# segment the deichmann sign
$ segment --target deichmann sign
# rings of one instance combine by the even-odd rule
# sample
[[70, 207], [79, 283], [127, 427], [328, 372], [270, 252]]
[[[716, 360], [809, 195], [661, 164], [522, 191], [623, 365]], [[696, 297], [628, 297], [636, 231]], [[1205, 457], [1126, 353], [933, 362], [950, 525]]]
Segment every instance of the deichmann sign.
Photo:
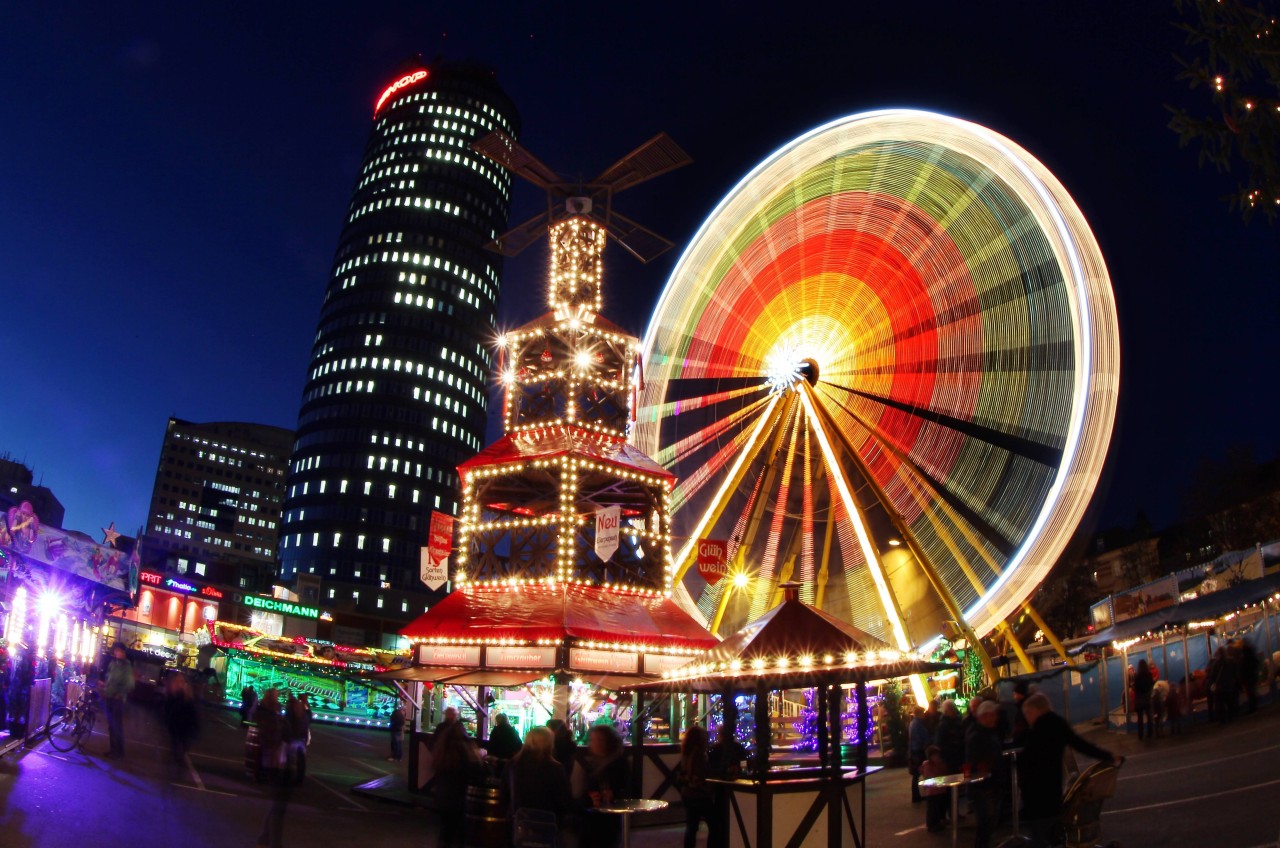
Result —
[[237, 596], [237, 601], [245, 606], [265, 611], [315, 619], [321, 617], [318, 609], [280, 600], [249, 595]]

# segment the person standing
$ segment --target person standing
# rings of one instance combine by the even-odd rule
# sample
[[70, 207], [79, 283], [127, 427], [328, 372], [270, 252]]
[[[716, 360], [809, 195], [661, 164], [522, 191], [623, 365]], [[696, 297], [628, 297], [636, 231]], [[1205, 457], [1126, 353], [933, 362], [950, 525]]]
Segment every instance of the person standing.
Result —
[[296, 785], [300, 785], [305, 781], [307, 758], [307, 745], [310, 733], [311, 714], [304, 701], [290, 694], [286, 704], [283, 728], [283, 737], [286, 748], [286, 757], [287, 767], [285, 779], [292, 779]]
[[486, 749], [489, 756], [501, 761], [508, 761], [518, 753], [521, 748], [522, 743], [518, 733], [511, 724], [505, 713], [495, 713]]
[[714, 794], [709, 783], [708, 735], [705, 729], [695, 724], [687, 729], [681, 741], [681, 757], [676, 773], [676, 781], [685, 809], [686, 826], [684, 838], [684, 848], [694, 848], [697, 842], [697, 833], [701, 822], [706, 821], [708, 829], [707, 845], [716, 845], [720, 843], [718, 831], [720, 822], [715, 814]]
[[1030, 829], [1033, 848], [1049, 848], [1051, 837], [1061, 815], [1063, 798], [1063, 755], [1067, 747], [1118, 767], [1123, 763], [1123, 759], [1093, 744], [1076, 734], [1067, 721], [1055, 713], [1047, 697], [1042, 692], [1029, 695], [1022, 708], [1029, 725], [1023, 750], [1019, 760], [1019, 774], [1023, 807], [1023, 821]]
[[240, 712], [242, 725], [246, 725], [255, 712], [258, 702], [258, 696], [256, 691], [251, 684], [246, 683], [240, 694], [241, 700]]
[[966, 765], [971, 779], [983, 778], [969, 785], [969, 795], [977, 818], [974, 848], [989, 848], [999, 816], [1001, 801], [1004, 795], [1004, 764], [998, 727], [1000, 707], [994, 700], [984, 700], [977, 707], [973, 721], [966, 734]]
[[555, 816], [558, 829], [571, 805], [571, 797], [569, 781], [562, 766], [553, 756], [554, 734], [548, 727], [533, 727], [529, 731], [520, 750], [511, 761], [507, 771], [506, 790], [508, 794], [508, 808], [510, 820], [515, 823], [519, 810], [538, 810]]
[[480, 766], [477, 754], [461, 723], [455, 719], [451, 722], [443, 723], [437, 730], [432, 752], [432, 761], [435, 773], [433, 793], [440, 818], [440, 848], [453, 848], [462, 844], [464, 833], [464, 807], [467, 787]]
[[577, 746], [577, 741], [572, 731], [564, 720], [553, 718], [548, 721], [546, 726], [552, 731], [554, 739], [554, 758], [562, 767], [567, 778], [571, 779], [576, 760]]
[[925, 710], [918, 706], [913, 709], [913, 716], [908, 731], [908, 766], [911, 777], [911, 798], [913, 803], [917, 803], [923, 800], [919, 789], [920, 769], [926, 758], [926, 751], [931, 741], [927, 725], [925, 721]]
[[122, 758], [124, 754], [124, 732], [123, 727], [125, 706], [128, 695], [133, 691], [136, 682], [132, 665], [128, 658], [125, 646], [118, 642], [113, 645], [112, 652], [113, 658], [108, 665], [102, 695], [108, 725], [109, 741], [109, 749], [106, 756], [113, 758]]
[[[630, 797], [630, 770], [621, 737], [612, 725], [594, 724], [588, 733], [588, 753], [584, 785], [585, 797], [581, 801], [587, 809], [611, 804], [615, 798]], [[588, 813], [582, 819], [580, 845], [606, 848], [619, 844], [621, 836], [621, 822], [618, 816]]]
[[278, 691], [273, 688], [268, 688], [255, 708], [252, 718], [256, 726], [260, 748], [260, 755], [258, 777], [259, 781], [271, 781], [278, 777], [281, 765], [284, 760], [284, 730], [278, 698]]
[[403, 758], [403, 739], [406, 720], [406, 715], [402, 705], [397, 703], [389, 718], [391, 755], [387, 759], [391, 762], [400, 762]]
[[1154, 728], [1152, 718], [1152, 695], [1155, 683], [1155, 679], [1151, 672], [1146, 659], [1140, 659], [1133, 677], [1132, 688], [1134, 696], [1134, 708], [1137, 716], [1139, 741], [1145, 737], [1149, 739], [1154, 735]]
[[953, 700], [944, 700], [940, 708], [941, 714], [935, 739], [950, 774], [960, 773], [964, 760], [964, 735], [958, 709]]

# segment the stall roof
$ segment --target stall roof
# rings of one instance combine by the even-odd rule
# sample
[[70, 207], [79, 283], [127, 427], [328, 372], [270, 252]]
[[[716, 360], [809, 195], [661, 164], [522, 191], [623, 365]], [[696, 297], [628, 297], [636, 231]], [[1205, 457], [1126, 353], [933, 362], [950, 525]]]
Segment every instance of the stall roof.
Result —
[[1152, 613], [1121, 622], [1092, 635], [1080, 648], [1104, 645], [1170, 626], [1181, 625], [1193, 621], [1217, 618], [1251, 604], [1257, 603], [1280, 591], [1280, 574], [1275, 574], [1235, 585], [1173, 606], [1163, 608]]
[[697, 656], [662, 681], [635, 684], [625, 688], [646, 690], [665, 689], [717, 692], [726, 690], [753, 691], [760, 681], [772, 688], [799, 688], [891, 678], [955, 668], [949, 664], [932, 662], [902, 653], [852, 625], [798, 600], [798, 584], [784, 584], [785, 601], [719, 644]]
[[528, 584], [508, 587], [461, 587], [399, 632], [410, 640], [515, 640], [526, 643], [541, 640], [560, 641], [566, 639], [658, 649], [668, 647], [703, 649], [716, 644], [718, 640], [668, 597], [635, 592], [620, 588], [562, 584], [552, 586]]

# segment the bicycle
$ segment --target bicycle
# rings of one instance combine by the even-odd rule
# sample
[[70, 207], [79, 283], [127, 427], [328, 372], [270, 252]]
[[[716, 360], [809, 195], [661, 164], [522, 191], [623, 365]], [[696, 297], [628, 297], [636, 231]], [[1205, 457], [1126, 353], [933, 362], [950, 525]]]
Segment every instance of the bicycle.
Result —
[[96, 702], [98, 695], [91, 690], [83, 693], [79, 699], [69, 706], [58, 708], [51, 713], [46, 726], [47, 735], [51, 746], [57, 751], [67, 752], [75, 748], [82, 748], [84, 744], [91, 736], [97, 716]]

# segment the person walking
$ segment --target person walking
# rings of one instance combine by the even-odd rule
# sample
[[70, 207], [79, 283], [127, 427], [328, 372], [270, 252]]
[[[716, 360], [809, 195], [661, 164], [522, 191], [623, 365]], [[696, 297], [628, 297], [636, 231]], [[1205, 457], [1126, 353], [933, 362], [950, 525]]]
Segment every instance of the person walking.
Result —
[[561, 764], [554, 757], [555, 734], [547, 727], [533, 727], [529, 731], [521, 747], [509, 764], [505, 786], [508, 797], [507, 807], [510, 820], [515, 823], [520, 810], [536, 810], [554, 816], [558, 829], [572, 806], [569, 781]]
[[121, 759], [124, 755], [124, 717], [127, 698], [134, 688], [136, 683], [132, 664], [127, 657], [127, 651], [122, 643], [117, 642], [113, 645], [112, 652], [113, 657], [107, 668], [102, 694], [103, 703], [108, 725], [109, 747], [106, 757]]
[[1023, 807], [1023, 821], [1030, 829], [1033, 848], [1050, 848], [1052, 835], [1061, 815], [1063, 799], [1063, 755], [1067, 747], [1101, 761], [1109, 762], [1118, 767], [1123, 763], [1123, 759], [1091, 743], [1075, 733], [1068, 722], [1054, 712], [1048, 698], [1041, 692], [1029, 696], [1022, 706], [1028, 725], [1023, 752], [1019, 759], [1019, 774]]
[[715, 814], [714, 794], [709, 783], [708, 735], [705, 729], [695, 723], [686, 730], [681, 741], [681, 758], [676, 770], [676, 781], [685, 809], [685, 823], [684, 848], [695, 848], [700, 822], [706, 821], [708, 830], [708, 846], [720, 843], [718, 832], [720, 823]]
[[280, 712], [279, 693], [275, 688], [268, 688], [255, 708], [252, 719], [256, 726], [260, 748], [258, 777], [259, 782], [275, 780], [279, 775], [281, 767], [285, 760], [283, 719]]
[[1155, 679], [1145, 659], [1140, 659], [1133, 677], [1132, 688], [1134, 699], [1134, 708], [1137, 718], [1139, 740], [1152, 737], [1154, 730], [1152, 719], [1152, 695], [1155, 683]]
[[403, 742], [406, 720], [406, 714], [402, 704], [397, 703], [389, 718], [390, 742], [390, 749], [391, 755], [387, 758], [389, 762], [400, 762], [403, 758]]
[[192, 743], [198, 734], [199, 726], [199, 718], [195, 700], [189, 682], [185, 676], [179, 673], [170, 675], [166, 682], [166, 698], [164, 704], [164, 717], [170, 740], [172, 757], [175, 764], [183, 763]]

